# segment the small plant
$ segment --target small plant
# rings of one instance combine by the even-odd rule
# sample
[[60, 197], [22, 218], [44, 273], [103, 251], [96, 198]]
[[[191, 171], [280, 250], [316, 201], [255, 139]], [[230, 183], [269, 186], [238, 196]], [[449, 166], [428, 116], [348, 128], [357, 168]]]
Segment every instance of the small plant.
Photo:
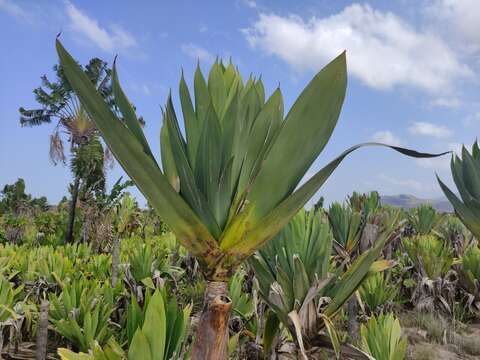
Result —
[[248, 320], [252, 314], [254, 310], [254, 305], [252, 300], [248, 293], [245, 293], [243, 288], [245, 275], [245, 270], [239, 269], [229, 281], [229, 293], [232, 300], [232, 309], [233, 313], [239, 316], [244, 320]]
[[250, 260], [259, 283], [259, 294], [268, 305], [277, 319], [276, 324], [282, 323], [297, 342], [301, 351], [311, 346], [321, 330], [326, 330], [337, 353], [340, 345], [338, 336], [332, 323], [332, 319], [369, 274], [384, 270], [390, 263], [382, 261], [374, 262], [380, 255], [384, 244], [394, 229], [388, 228], [383, 232], [374, 247], [359, 256], [346, 271], [343, 267], [330, 269], [333, 238], [328, 225], [320, 212], [301, 210], [276, 238]]
[[13, 286], [9, 281], [2, 276], [0, 276], [0, 327], [10, 319], [16, 318], [16, 314], [14, 308], [17, 302], [20, 301], [20, 296], [24, 286], [22, 286], [15, 288]]
[[480, 247], [473, 245], [467, 249], [462, 257], [458, 272], [459, 276], [459, 283], [467, 294], [469, 294], [469, 300], [468, 302], [471, 308], [480, 313]]
[[391, 313], [384, 315], [382, 312], [378, 317], [372, 316], [366, 325], [362, 324], [360, 329], [361, 339], [361, 348], [365, 351], [373, 356], [377, 360], [402, 360], [406, 357], [407, 343], [407, 338], [401, 336], [401, 328], [399, 320]]
[[152, 250], [152, 245], [148, 244], [142, 244], [133, 248], [131, 254], [130, 252], [129, 257], [130, 270], [133, 277], [136, 282], [139, 283], [143, 280], [152, 276], [152, 272], [155, 266], [155, 259], [154, 254]]
[[[142, 320], [140, 314], [139, 307], [135, 306], [135, 323], [137, 327], [130, 344], [128, 355], [128, 359], [154, 359], [165, 360], [181, 358], [182, 348], [187, 334], [188, 324], [191, 307], [187, 307], [183, 310], [178, 308], [175, 298], [169, 302], [166, 301], [166, 293], [165, 288], [161, 292], [157, 289], [145, 307], [145, 311]], [[133, 319], [133, 313], [131, 319]]]
[[356, 249], [362, 233], [362, 214], [361, 210], [358, 211], [345, 204], [343, 205], [339, 203], [334, 203], [329, 207], [328, 216], [334, 239], [336, 244], [342, 249], [349, 255]]
[[450, 269], [454, 259], [452, 250], [446, 242], [439, 238], [433, 235], [422, 235], [404, 239], [403, 244], [409, 257], [414, 264], [418, 272], [422, 277], [426, 277], [430, 279], [437, 279], [445, 276]]
[[[20, 297], [23, 289], [23, 285], [16, 288], [5, 278], [0, 274], [0, 355], [3, 350], [3, 341], [4, 343], [3, 332], [5, 327], [11, 326], [15, 325], [15, 323], [21, 316], [16, 312], [19, 310], [16, 305], [20, 301]], [[11, 340], [12, 335], [15, 332], [11, 331], [9, 340]]]
[[384, 306], [394, 301], [398, 293], [398, 289], [399, 287], [391, 283], [390, 275], [383, 272], [374, 274], [366, 278], [359, 290], [361, 298], [371, 313], [378, 312], [383, 309]]
[[94, 344], [92, 349], [87, 353], [76, 353], [68, 349], [64, 348], [58, 348], [58, 354], [62, 360], [125, 360], [126, 358], [125, 353], [120, 345], [112, 338], [102, 348], [96, 341]]
[[112, 333], [109, 324], [110, 316], [113, 310], [113, 298], [111, 290], [107, 287], [101, 287], [96, 285], [94, 281], [88, 281], [83, 279], [65, 285], [60, 295], [50, 294], [49, 300], [51, 305], [49, 317], [55, 331], [66, 338], [74, 344], [78, 350], [85, 352], [92, 348], [96, 340], [102, 347], [110, 338]]
[[422, 204], [416, 208], [411, 210], [407, 214], [407, 220], [410, 226], [412, 226], [416, 234], [422, 235], [426, 235], [432, 232], [438, 232], [443, 224], [445, 220], [445, 215], [439, 213], [430, 205], [426, 204]]
[[377, 191], [373, 191], [368, 194], [361, 194], [357, 192], [353, 192], [351, 196], [349, 196], [348, 201], [349, 206], [355, 211], [362, 213], [362, 217], [363, 223], [379, 209], [381, 204], [379, 195]]
[[416, 286], [412, 295], [411, 301], [418, 310], [425, 310], [430, 311], [441, 310], [452, 314], [452, 309], [455, 304], [456, 284], [456, 278], [450, 270], [454, 260], [453, 255], [453, 251], [447, 242], [433, 235], [418, 235], [412, 238], [407, 238], [403, 239], [403, 244], [410, 259], [414, 265], [416, 272], [414, 279], [416, 280]]
[[439, 232], [439, 236], [443, 239], [450, 244], [454, 251], [455, 257], [461, 257], [470, 244], [472, 243], [473, 239], [472, 235], [462, 222], [457, 216], [453, 215], [449, 215], [443, 226], [441, 228]]

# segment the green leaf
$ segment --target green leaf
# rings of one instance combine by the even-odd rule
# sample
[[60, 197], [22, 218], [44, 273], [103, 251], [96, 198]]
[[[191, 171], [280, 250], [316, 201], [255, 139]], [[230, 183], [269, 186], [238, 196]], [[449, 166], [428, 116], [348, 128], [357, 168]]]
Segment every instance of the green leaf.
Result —
[[141, 125], [136, 116], [135, 110], [128, 99], [120, 86], [116, 69], [116, 62], [114, 62], [112, 72], [112, 88], [115, 99], [115, 102], [122, 114], [126, 125], [131, 132], [140, 143], [142, 146], [146, 154], [148, 154], [155, 162], [155, 159], [153, 155], [143, 132]]
[[176, 234], [179, 241], [203, 261], [213, 263], [218, 255], [218, 248], [215, 240], [198, 218], [181, 197], [176, 193], [151, 157], [147, 155], [139, 142], [114, 114], [110, 110], [89, 79], [76, 62], [57, 40], [56, 45], [61, 64], [69, 82], [115, 156], [126, 172], [135, 182], [141, 191], [161, 216], [169, 225]]
[[163, 170], [169, 182], [176, 192], [179, 192], [180, 188], [180, 183], [173, 155], [168, 132], [168, 126], [165, 120], [161, 127], [160, 138], [161, 154], [162, 164]]
[[279, 331], [279, 327], [280, 323], [278, 318], [273, 311], [267, 310], [265, 325], [263, 332], [263, 346], [265, 354], [269, 354], [274, 340], [277, 335]]
[[291, 333], [295, 334], [296, 339], [298, 343], [300, 350], [301, 358], [304, 360], [308, 360], [308, 357], [306, 356], [305, 349], [303, 342], [303, 338], [302, 331], [301, 321], [297, 311], [294, 310], [287, 315], [290, 319], [293, 325], [294, 331]]
[[333, 323], [329, 317], [323, 314], [320, 314], [320, 317], [324, 320], [324, 324], [326, 328], [333, 346], [335, 354], [337, 359], [340, 359], [341, 351], [341, 344], [337, 333], [335, 327]]
[[[232, 226], [228, 228], [224, 238], [236, 237], [236, 242], [224, 240], [221, 245], [222, 249], [227, 250], [232, 253], [241, 254], [239, 259], [243, 259], [251, 255], [254, 251], [262, 246], [283, 228], [290, 220], [318, 190], [343, 160], [352, 152], [362, 147], [369, 146], [380, 146], [390, 148], [405, 155], [417, 158], [422, 158], [437, 157], [449, 153], [432, 154], [422, 153], [409, 149], [378, 143], [365, 143], [355, 145], [348, 149], [321, 169], [266, 216], [257, 220], [252, 224], [253, 220], [249, 219], [249, 213], [246, 209], [243, 216], [241, 215], [236, 219]], [[245, 236], [241, 238], [236, 231], [243, 226], [252, 226], [249, 229], [244, 231]], [[225, 244], [229, 244], [228, 248]]]
[[295, 296], [296, 306], [300, 307], [310, 287], [310, 283], [308, 275], [305, 270], [305, 268], [302, 262], [296, 253], [293, 257], [293, 285]]
[[[465, 225], [471, 232], [477, 236], [480, 234], [480, 223], [478, 219], [464, 203], [443, 183], [437, 175], [437, 180], [443, 192], [454, 208], [456, 213]], [[457, 186], [458, 188], [458, 184], [456, 181]]]
[[[183, 196], [191, 207], [207, 227], [212, 235], [216, 238], [220, 236], [221, 231], [207, 203], [206, 198], [197, 185], [195, 177], [188, 161], [188, 157], [186, 151], [186, 145], [182, 136], [174, 110], [171, 97], [169, 97], [167, 103], [165, 114], [165, 118], [168, 128], [168, 133], [173, 156], [176, 165], [176, 169], [180, 180], [180, 191]], [[197, 160], [202, 158], [199, 153]], [[210, 121], [208, 116], [205, 122]], [[211, 178], [207, 180], [213, 181]], [[198, 149], [201, 150], [201, 145]]]
[[[254, 211], [257, 218], [265, 216], [289, 194], [294, 190], [308, 169], [326, 145], [336, 125], [345, 95], [347, 79], [346, 68], [346, 57], [344, 52], [320, 71], [301, 93], [290, 110], [270, 152], [267, 156], [249, 195], [248, 200], [256, 205]], [[271, 196], [264, 196], [267, 190]]]
[[221, 118], [224, 108], [227, 95], [226, 87], [221, 67], [219, 63], [215, 62], [212, 67], [209, 74], [208, 84], [208, 88], [211, 98], [213, 106], [218, 118]]
[[200, 127], [203, 126], [203, 122], [205, 119], [210, 101], [210, 96], [208, 90], [208, 88], [200, 68], [199, 64], [197, 62], [197, 66], [194, 77], [194, 85], [195, 103], [195, 107], [196, 117]]
[[[182, 72], [179, 88], [180, 99], [182, 110], [185, 126], [185, 130], [187, 139], [189, 160], [190, 164], [195, 164], [196, 154], [201, 128], [201, 124], [197, 118], [193, 106], [188, 87], [185, 81], [183, 71]], [[163, 156], [163, 149], [162, 154]]]
[[151, 352], [149, 343], [144, 333], [141, 329], [138, 329], [135, 334], [130, 345], [128, 353], [128, 360], [136, 360], [140, 359], [145, 360], [155, 360], [152, 356], [152, 352]]
[[152, 356], [152, 360], [163, 360], [164, 356], [166, 341], [166, 318], [164, 302], [162, 296], [158, 290], [156, 290], [149, 303], [145, 315], [145, 320], [142, 331], [148, 341]]

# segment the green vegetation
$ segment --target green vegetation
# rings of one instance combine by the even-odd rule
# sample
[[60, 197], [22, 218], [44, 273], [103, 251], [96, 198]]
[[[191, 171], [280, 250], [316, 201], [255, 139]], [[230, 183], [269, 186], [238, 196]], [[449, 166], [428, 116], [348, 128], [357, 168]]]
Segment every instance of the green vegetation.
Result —
[[383, 315], [385, 314], [380, 314], [378, 318], [374, 316], [371, 317], [366, 325], [361, 325], [361, 339], [362, 349], [369, 353], [377, 360], [401, 360], [405, 358], [407, 347], [407, 339], [401, 336], [401, 329], [399, 320], [395, 318], [393, 314]]
[[[371, 211], [366, 224], [376, 223], [379, 228], [374, 244], [365, 253], [356, 248], [354, 256], [345, 258], [343, 247], [337, 246], [330, 214], [322, 208], [300, 211], [278, 235], [238, 268], [228, 283], [232, 313], [228, 329], [230, 358], [244, 358], [254, 350], [259, 356], [280, 355], [285, 347], [293, 348], [300, 358], [316, 352], [360, 356], [366, 352], [378, 358], [404, 358], [404, 338], [398, 338], [398, 318], [407, 325], [428, 333], [428, 340], [442, 342], [444, 337], [465, 351], [474, 352], [473, 338], [461, 336], [464, 326], [459, 321], [472, 321], [478, 316], [478, 275], [480, 250], [472, 241], [460, 258], [454, 256], [454, 245], [433, 231], [426, 235], [404, 236], [398, 230], [407, 224], [407, 216], [379, 204]], [[27, 222], [28, 229], [14, 244], [4, 238], [0, 247], [0, 280], [1, 321], [5, 344], [12, 343], [21, 333], [24, 341], [34, 341], [39, 328], [40, 303], [48, 299], [48, 351], [57, 350], [62, 359], [109, 359], [146, 358], [163, 352], [162, 360], [174, 355], [185, 359], [192, 355], [192, 334], [200, 324], [197, 319], [202, 310], [203, 292], [209, 280], [199, 270], [199, 265], [187, 250], [177, 242], [176, 237], [150, 211], [139, 209], [131, 195], [124, 193], [109, 212], [113, 220], [102, 245], [95, 247], [95, 232], [89, 233], [87, 243], [63, 244], [63, 238], [38, 241], [35, 235], [45, 225], [37, 218], [52, 217], [52, 229], [63, 226], [68, 207], [48, 207]], [[347, 332], [347, 302], [353, 297], [358, 303], [356, 317], [360, 323], [359, 339], [352, 338]], [[393, 235], [401, 238], [391, 259], [382, 259], [382, 253]], [[360, 209], [351, 199], [340, 207], [350, 214]], [[405, 287], [407, 279], [415, 284], [410, 291]], [[404, 310], [412, 308], [415, 315], [404, 315]], [[389, 335], [395, 342], [384, 344]], [[112, 275], [116, 272], [117, 281], [112, 284]], [[35, 203], [24, 205], [35, 209]], [[118, 255], [112, 249], [118, 245]], [[453, 315], [453, 327], [448, 323]], [[112, 266], [114, 256], [118, 265]], [[458, 274], [455, 282], [451, 274]]]
[[[5, 186], [0, 194], [0, 357], [75, 360], [168, 359], [322, 359], [326, 358], [403, 360], [410, 353], [421, 353], [422, 345], [408, 351], [408, 340], [450, 344], [472, 356], [479, 352], [468, 332], [469, 324], [480, 316], [480, 251], [479, 244], [480, 158], [478, 145], [452, 159], [452, 170], [462, 201], [439, 182], [458, 214], [441, 214], [426, 204], [406, 212], [383, 205], [378, 192], [351, 194], [344, 203], [333, 203], [323, 208], [323, 198], [311, 209], [303, 208], [348, 154], [365, 145], [384, 145], [413, 158], [438, 156], [376, 143], [354, 145], [302, 183], [301, 179], [327, 144], [337, 122], [346, 92], [346, 57], [343, 52], [316, 75], [298, 97], [285, 117], [280, 88], [267, 97], [261, 78], [243, 79], [236, 66], [216, 60], [205, 79], [198, 65], [191, 94], [182, 73], [178, 90], [184, 125], [179, 123], [170, 94], [162, 113], [160, 166], [143, 133], [142, 120], [121, 88], [116, 69], [95, 58], [83, 69], [57, 41], [60, 64], [55, 67], [56, 82], [42, 78], [42, 86], [34, 91], [41, 109], [20, 110], [22, 124], [31, 126], [58, 121], [51, 139], [51, 160], [66, 162], [61, 134], [65, 131], [71, 144], [70, 166], [75, 181], [70, 185], [71, 202], [65, 199], [55, 205], [27, 194], [24, 180]], [[105, 185], [106, 149], [110, 149], [132, 181], [119, 179], [109, 191]], [[149, 203], [142, 209], [126, 188], [136, 184]]]

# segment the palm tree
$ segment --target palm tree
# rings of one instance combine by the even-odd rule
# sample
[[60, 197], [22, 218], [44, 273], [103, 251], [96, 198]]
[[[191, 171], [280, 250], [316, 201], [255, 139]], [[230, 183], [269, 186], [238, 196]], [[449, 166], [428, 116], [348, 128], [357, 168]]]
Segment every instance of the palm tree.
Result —
[[[98, 134], [95, 124], [81, 105], [67, 79], [61, 66], [55, 65], [53, 69], [57, 78], [52, 83], [45, 75], [41, 77], [42, 85], [34, 90], [35, 99], [42, 107], [35, 109], [26, 109], [20, 106], [20, 125], [29, 127], [56, 122], [53, 132], [50, 137], [50, 144], [49, 157], [55, 166], [59, 163], [66, 164], [67, 158], [65, 154], [64, 138], [68, 141], [72, 160], [70, 164], [71, 170], [74, 176], [74, 181], [71, 190], [72, 197], [70, 203], [68, 221], [65, 236], [66, 243], [72, 241], [76, 207], [81, 182], [103, 184], [105, 181], [103, 171], [98, 171], [98, 165], [95, 171], [86, 171], [86, 169], [98, 164], [98, 156], [102, 157], [100, 161], [102, 164], [110, 159], [108, 151], [103, 152], [103, 146], [98, 140]], [[92, 58], [85, 67], [84, 73], [112, 110], [114, 109], [111, 86], [111, 71], [105, 62], [97, 58]], [[96, 180], [92, 180], [91, 176], [96, 176]], [[92, 166], [87, 166], [91, 159]]]
[[[231, 305], [228, 296], [227, 283], [239, 265], [278, 233], [319, 189], [347, 155], [365, 145], [385, 145], [376, 143], [355, 145], [330, 162], [305, 183], [298, 185], [307, 171], [326, 145], [337, 123], [346, 91], [346, 57], [344, 52], [319, 72], [307, 86], [284, 119], [282, 94], [278, 88], [267, 100], [262, 80], [251, 78], [244, 82], [238, 70], [230, 63], [227, 67], [218, 61], [212, 66], [207, 83], [198, 66], [194, 81], [194, 102], [183, 77], [180, 82], [180, 99], [185, 127], [186, 139], [181, 132], [171, 97], [168, 98], [160, 137], [162, 168], [158, 164], [147, 142], [133, 108], [119, 85], [114, 63], [112, 74], [112, 85], [115, 102], [123, 116], [124, 122], [113, 113], [76, 62], [57, 39], [57, 51], [69, 81], [118, 161], [183, 245], [198, 259], [207, 281], [204, 307], [192, 352], [192, 359], [220, 360], [226, 358], [228, 323]], [[430, 157], [431, 155], [393, 146], [387, 146], [403, 154], [416, 157]]]

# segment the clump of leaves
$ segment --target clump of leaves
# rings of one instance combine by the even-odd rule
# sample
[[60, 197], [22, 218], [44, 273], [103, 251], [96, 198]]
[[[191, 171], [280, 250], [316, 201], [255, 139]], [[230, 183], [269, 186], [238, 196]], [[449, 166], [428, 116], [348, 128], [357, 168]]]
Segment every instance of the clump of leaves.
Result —
[[408, 343], [407, 342], [407, 338], [401, 336], [401, 328], [399, 320], [391, 313], [384, 315], [382, 312], [378, 317], [372, 316], [366, 325], [362, 324], [360, 329], [361, 339], [361, 348], [373, 356], [377, 360], [403, 360], [405, 357]]
[[454, 259], [452, 250], [448, 243], [433, 235], [420, 235], [412, 238], [407, 238], [403, 240], [403, 244], [409, 257], [415, 266], [418, 273], [423, 277], [427, 277], [430, 279], [436, 279], [445, 276], [450, 269]]
[[377, 273], [370, 276], [364, 281], [359, 289], [360, 296], [370, 313], [378, 312], [384, 308], [387, 305], [393, 302], [397, 296], [399, 287], [391, 282], [390, 274], [386, 275], [383, 271], [382, 273]]
[[327, 330], [336, 352], [340, 351], [339, 339], [332, 322], [333, 318], [369, 274], [383, 270], [391, 264], [384, 261], [376, 261], [380, 255], [385, 243], [395, 228], [396, 224], [390, 224], [380, 236], [374, 247], [357, 257], [348, 269], [341, 267], [330, 269], [333, 239], [328, 223], [321, 212], [301, 210], [276, 238], [261, 250], [250, 260], [259, 283], [259, 294], [269, 306], [276, 321], [268, 321], [273, 326], [269, 330], [274, 331], [281, 322], [299, 345], [300, 349], [309, 348], [318, 336], [320, 330]]
[[351, 254], [356, 248], [362, 233], [362, 214], [361, 210], [355, 210], [346, 204], [334, 203], [330, 206], [328, 213], [328, 217], [336, 245], [337, 251], [338, 252], [342, 251], [340, 249], [344, 250], [347, 254]]
[[460, 285], [468, 295], [468, 305], [475, 311], [480, 312], [480, 247], [473, 245], [466, 250], [464, 255], [461, 258], [461, 263], [458, 270]]
[[178, 309], [175, 297], [170, 301], [166, 301], [166, 288], [161, 291], [157, 290], [145, 305], [143, 313], [137, 303], [129, 311], [129, 318], [132, 324], [127, 319], [127, 328], [131, 328], [134, 325], [138, 326], [131, 340], [128, 355], [128, 359], [143, 359], [147, 360], [152, 359], [168, 360], [174, 358], [181, 358], [182, 347], [186, 338], [191, 307], [189, 306], [183, 309]]
[[88, 351], [94, 344], [96, 340], [102, 346], [109, 340], [112, 334], [112, 330], [109, 325], [110, 316], [113, 310], [113, 294], [112, 290], [108, 285], [100, 286], [93, 280], [91, 281], [81, 279], [65, 285], [62, 291], [59, 295], [53, 294], [49, 296], [50, 305], [49, 318], [54, 330], [62, 336], [69, 340], [80, 351]]
[[438, 213], [431, 205], [423, 204], [411, 210], [407, 214], [407, 219], [408, 223], [412, 226], [416, 233], [420, 235], [426, 235], [431, 233], [432, 231], [437, 232], [439, 231], [445, 220], [445, 215]]

